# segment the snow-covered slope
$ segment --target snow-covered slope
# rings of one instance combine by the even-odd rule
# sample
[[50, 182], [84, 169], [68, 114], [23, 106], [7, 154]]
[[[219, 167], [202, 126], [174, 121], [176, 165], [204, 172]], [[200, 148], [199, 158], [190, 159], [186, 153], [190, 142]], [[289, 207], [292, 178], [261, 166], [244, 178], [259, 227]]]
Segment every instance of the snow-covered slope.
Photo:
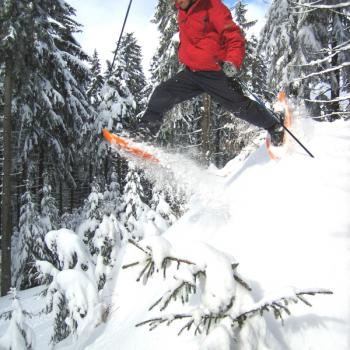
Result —
[[[187, 214], [165, 234], [165, 238], [185, 257], [194, 256], [203, 250], [202, 243], [233, 256], [239, 263], [239, 272], [253, 287], [252, 295], [255, 302], [290, 285], [299, 288], [329, 288], [335, 293], [330, 296], [317, 296], [312, 299], [313, 309], [303, 305], [292, 306], [292, 316], [286, 319], [284, 326], [267, 315], [265, 325], [251, 320], [258, 331], [251, 330], [242, 336], [240, 349], [330, 349], [345, 350], [350, 348], [350, 307], [349, 303], [350, 273], [350, 123], [340, 121], [332, 124], [305, 122], [299, 129], [304, 131], [308, 147], [315, 153], [315, 159], [311, 159], [296, 147], [279, 162], [269, 161], [264, 145], [250, 156], [246, 161], [232, 167], [230, 176], [223, 178], [205, 175], [195, 179], [199, 188]], [[111, 320], [86, 349], [134, 349], [230, 349], [225, 339], [225, 333], [213, 337], [212, 345], [203, 345], [203, 336], [194, 337], [192, 332], [176, 336], [181, 327], [174, 323], [169, 327], [163, 326], [149, 333], [147, 327], [135, 328], [134, 324], [163, 314], [157, 310], [148, 313], [148, 309], [167, 289], [167, 282], [163, 281], [161, 273], [144, 286], [135, 281], [141, 270], [135, 269], [120, 270], [115, 282]], [[193, 309], [198, 302], [198, 298], [191, 301], [189, 306], [174, 303], [166, 313], [173, 312], [180, 313]], [[126, 251], [125, 262], [133, 262]], [[218, 285], [222, 273], [218, 270]], [[136, 250], [133, 246], [127, 250]]]
[[[326, 350], [332, 349], [346, 350], [350, 348], [350, 167], [350, 123], [342, 121], [331, 123], [304, 122], [295, 127], [315, 155], [313, 160], [296, 146], [278, 162], [270, 161], [263, 145], [243, 162], [231, 162], [224, 171], [230, 174], [224, 178], [186, 164], [190, 184], [195, 192], [188, 212], [162, 236], [166, 241], [154, 240], [153, 245], [158, 244], [159, 259], [170, 250], [177, 253], [179, 258], [186, 259], [206, 266], [211, 283], [201, 295], [192, 296], [186, 305], [173, 301], [165, 312], [156, 308], [149, 313], [148, 308], [163, 295], [174, 280], [170, 272], [164, 281], [162, 273], [156, 274], [144, 285], [136, 280], [141, 268], [122, 269], [121, 265], [134, 262], [141, 252], [132, 245], [126, 247], [115, 276], [110, 297], [112, 304], [109, 322], [92, 331], [73, 345], [64, 344], [63, 349], [146, 350], [166, 349], [199, 350], [261, 349]], [[301, 303], [290, 307], [292, 315], [286, 318], [283, 326], [267, 313], [263, 319], [256, 317], [248, 321], [233, 341], [228, 327], [219, 327], [208, 337], [202, 335], [194, 337], [193, 331], [176, 335], [183, 324], [175, 322], [170, 326], [163, 325], [149, 333], [147, 326], [135, 328], [136, 323], [170, 313], [188, 313], [202, 303], [205, 296], [207, 306], [211, 304], [210, 297], [225, 298], [220, 293], [225, 289], [230, 290], [224, 264], [233, 258], [239, 263], [238, 273], [254, 290], [250, 293], [238, 293], [235, 302], [241, 310], [246, 305], [274, 295], [282, 295], [291, 286], [298, 289], [325, 288], [333, 291], [334, 295], [318, 295], [308, 299], [313, 305], [312, 309]], [[184, 174], [178, 165], [179, 178], [183, 180]], [[46, 349], [42, 342], [39, 349]], [[150, 236], [146, 244], [152, 244]]]

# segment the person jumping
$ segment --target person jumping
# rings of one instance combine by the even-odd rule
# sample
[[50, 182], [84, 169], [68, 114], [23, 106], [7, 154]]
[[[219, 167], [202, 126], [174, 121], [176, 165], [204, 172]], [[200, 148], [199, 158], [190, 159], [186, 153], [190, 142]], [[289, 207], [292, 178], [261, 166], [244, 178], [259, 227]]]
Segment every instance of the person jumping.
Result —
[[217, 102], [236, 116], [258, 127], [266, 129], [270, 133], [271, 143], [275, 146], [280, 146], [283, 141], [284, 131], [283, 127], [268, 110], [260, 106], [257, 102], [246, 97], [240, 89], [232, 89], [228, 80], [237, 74], [243, 62], [245, 54], [245, 41], [240, 29], [233, 21], [231, 13], [221, 0], [173, 0], [178, 10], [178, 21], [180, 40], [178, 52], [179, 61], [186, 67], [173, 77], [156, 87], [150, 99], [147, 107], [138, 125], [138, 133], [146, 137], [155, 137], [161, 126], [163, 118], [165, 112], [171, 109], [174, 105], [190, 99], [203, 93], [207, 93]]

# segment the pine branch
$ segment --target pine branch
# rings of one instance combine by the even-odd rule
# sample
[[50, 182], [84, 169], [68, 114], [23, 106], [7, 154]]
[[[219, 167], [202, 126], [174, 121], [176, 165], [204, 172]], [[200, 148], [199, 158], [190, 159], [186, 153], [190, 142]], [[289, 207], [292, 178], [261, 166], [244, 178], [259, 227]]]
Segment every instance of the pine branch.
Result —
[[208, 334], [212, 326], [224, 319], [229, 319], [232, 327], [237, 327], [241, 328], [247, 320], [258, 315], [262, 316], [264, 312], [273, 312], [275, 318], [281, 321], [283, 326], [284, 318], [283, 312], [289, 316], [292, 314], [287, 306], [290, 304], [296, 304], [300, 301], [308, 306], [313, 306], [306, 300], [305, 296], [314, 296], [320, 294], [327, 295], [334, 294], [330, 290], [318, 289], [316, 290], [308, 290], [296, 292], [291, 296], [286, 296], [270, 301], [263, 301], [248, 309], [248, 310], [235, 315], [224, 312], [217, 314], [203, 314], [199, 319], [195, 318], [193, 314], [173, 314], [144, 321], [136, 325], [137, 328], [148, 324], [150, 331], [165, 323], [168, 326], [176, 320], [188, 319], [188, 321], [180, 330], [178, 334], [179, 335], [185, 330], [190, 331], [191, 328], [195, 323], [196, 327], [193, 334], [200, 333], [205, 330], [207, 334]]
[[[161, 304], [160, 311], [164, 311], [172, 300], [176, 301], [180, 294], [181, 296], [182, 305], [189, 301], [189, 297], [191, 294], [195, 294], [197, 289], [195, 284], [191, 283], [187, 281], [183, 281], [179, 280], [177, 284], [172, 288], [170, 289], [150, 307], [149, 310], [150, 311], [159, 304]], [[194, 281], [202, 274], [206, 274], [202, 271], [199, 271], [193, 275]]]
[[[180, 296], [183, 304], [188, 301], [191, 294], [195, 294], [197, 290], [196, 285], [196, 281], [201, 274], [206, 279], [206, 272], [198, 267], [197, 267], [195, 263], [185, 259], [180, 259], [172, 257], [165, 257], [161, 265], [163, 272], [164, 280], [166, 277], [166, 271], [172, 261], [177, 263], [177, 269], [179, 269], [181, 264], [192, 266], [191, 274], [192, 274], [194, 283], [184, 280], [180, 280], [160, 298], [155, 303], [150, 306], [149, 310], [153, 309], [158, 305], [160, 305], [160, 312], [166, 309], [172, 300], [176, 301]], [[136, 262], [121, 266], [125, 269], [143, 264], [143, 267], [136, 280], [138, 282], [144, 277], [144, 283], [146, 283], [156, 270], [155, 267], [155, 263], [153, 260], [151, 247], [146, 250], [133, 240], [129, 239], [130, 243], [140, 250], [147, 256], [146, 260]], [[248, 284], [235, 272], [239, 264], [236, 263], [231, 265], [235, 281], [248, 291], [252, 290]], [[227, 310], [232, 307], [233, 300], [227, 308]]]

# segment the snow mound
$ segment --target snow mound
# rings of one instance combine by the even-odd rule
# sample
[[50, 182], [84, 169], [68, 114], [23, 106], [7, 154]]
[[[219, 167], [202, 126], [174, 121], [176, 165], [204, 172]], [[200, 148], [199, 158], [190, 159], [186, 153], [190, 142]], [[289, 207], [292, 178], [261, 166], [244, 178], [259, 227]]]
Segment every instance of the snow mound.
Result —
[[[178, 302], [172, 303], [166, 311], [148, 310], [151, 305], [168, 291], [172, 281], [164, 280], [161, 271], [144, 284], [135, 282], [141, 269], [120, 269], [116, 277], [113, 298], [114, 311], [100, 336], [93, 338], [85, 349], [114, 349], [116, 343], [119, 349], [135, 349], [209, 349], [284, 349], [347, 350], [349, 346], [350, 317], [349, 299], [350, 249], [350, 181], [350, 123], [342, 121], [331, 123], [317, 123], [304, 120], [295, 125], [296, 132], [315, 155], [314, 159], [310, 158], [297, 146], [291, 148], [279, 162], [270, 161], [263, 145], [239, 164], [232, 165], [226, 177], [215, 176], [187, 162], [179, 163], [175, 162], [176, 156], [171, 156], [176, 166], [167, 165], [178, 174], [176, 180], [187, 181], [194, 190], [189, 211], [162, 236], [169, 243], [148, 243], [149, 247], [158, 247], [157, 265], [161, 264], [160, 260], [175, 250], [181, 257], [204, 262], [210, 261], [210, 254], [201, 248], [205, 245], [225, 256], [233, 256], [239, 264], [239, 273], [252, 288], [250, 295], [244, 293], [236, 303], [236, 308], [243, 310], [247, 307], [297, 289], [324, 288], [333, 290], [334, 296], [317, 296], [312, 299], [313, 308], [298, 304], [291, 307], [292, 315], [286, 319], [283, 326], [270, 315], [252, 318], [239, 334], [233, 332], [227, 324], [221, 323], [208, 335], [194, 336], [192, 332], [184, 332], [177, 336], [179, 328], [174, 324], [158, 328], [149, 333], [146, 327], [134, 327], [140, 322], [171, 313], [194, 312], [193, 317], [201, 317], [197, 308], [204, 295], [193, 295], [185, 306]], [[227, 269], [218, 264], [210, 273], [210, 286], [227, 281]], [[130, 262], [130, 251], [134, 248], [126, 247], [124, 260]], [[177, 279], [190, 280], [183, 272]]]

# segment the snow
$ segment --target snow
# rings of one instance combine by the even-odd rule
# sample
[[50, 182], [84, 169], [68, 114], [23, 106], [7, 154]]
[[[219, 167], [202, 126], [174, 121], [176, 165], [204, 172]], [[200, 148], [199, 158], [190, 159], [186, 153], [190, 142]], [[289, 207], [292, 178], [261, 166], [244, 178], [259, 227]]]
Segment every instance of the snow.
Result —
[[[57, 346], [58, 349], [91, 350], [104, 349], [147, 350], [163, 349], [202, 350], [259, 349], [290, 350], [348, 350], [350, 346], [350, 214], [350, 122], [319, 123], [301, 119], [293, 125], [293, 132], [298, 135], [315, 155], [313, 160], [298, 146], [292, 143], [281, 161], [270, 161], [263, 145], [254, 152], [230, 163], [218, 176], [217, 169], [205, 170], [182, 155], [168, 154], [164, 151], [152, 149], [168, 170], [162, 172], [156, 164], [145, 171], [161, 188], [166, 174], [173, 174], [165, 179], [181, 184], [190, 198], [189, 209], [182, 218], [163, 233], [155, 227], [148, 227], [148, 234], [138, 243], [147, 253], [130, 244], [119, 250], [110, 292], [110, 312], [108, 322], [83, 333], [74, 344], [65, 343]], [[305, 297], [314, 306], [309, 307], [302, 303], [288, 306], [292, 314], [285, 317], [283, 325], [269, 313], [249, 319], [241, 329], [232, 328], [227, 318], [217, 324], [209, 332], [194, 336], [193, 329], [177, 334], [188, 320], [174, 319], [179, 314], [189, 315], [198, 326], [203, 315], [225, 309], [233, 298], [232, 316], [281, 297], [292, 297], [299, 291], [330, 289], [334, 295], [320, 295]], [[196, 286], [196, 293], [190, 293], [183, 304], [180, 297], [171, 301], [163, 312], [164, 301], [149, 311], [150, 306], [165, 295], [169, 295], [184, 282]], [[37, 349], [48, 349], [48, 338], [40, 335], [50, 333], [38, 317], [32, 325], [37, 335]], [[148, 326], [134, 327], [138, 323], [163, 316], [172, 321], [171, 326], [161, 325], [149, 333]], [[150, 256], [154, 260], [156, 269], [144, 284], [136, 281]], [[41, 302], [27, 291], [21, 294], [24, 307], [33, 304], [36, 309]], [[161, 262], [167, 257], [189, 261], [178, 264], [172, 261], [164, 278]], [[234, 279], [235, 273], [252, 287], [251, 293]], [[8, 297], [0, 299], [1, 310], [8, 310], [11, 304]], [[0, 337], [5, 333], [6, 323], [0, 319]], [[192, 278], [197, 271], [205, 271], [206, 277]], [[147, 217], [149, 225], [155, 222], [152, 211]], [[121, 266], [139, 261], [137, 266], [126, 268]], [[238, 262], [238, 268], [231, 269]]]

